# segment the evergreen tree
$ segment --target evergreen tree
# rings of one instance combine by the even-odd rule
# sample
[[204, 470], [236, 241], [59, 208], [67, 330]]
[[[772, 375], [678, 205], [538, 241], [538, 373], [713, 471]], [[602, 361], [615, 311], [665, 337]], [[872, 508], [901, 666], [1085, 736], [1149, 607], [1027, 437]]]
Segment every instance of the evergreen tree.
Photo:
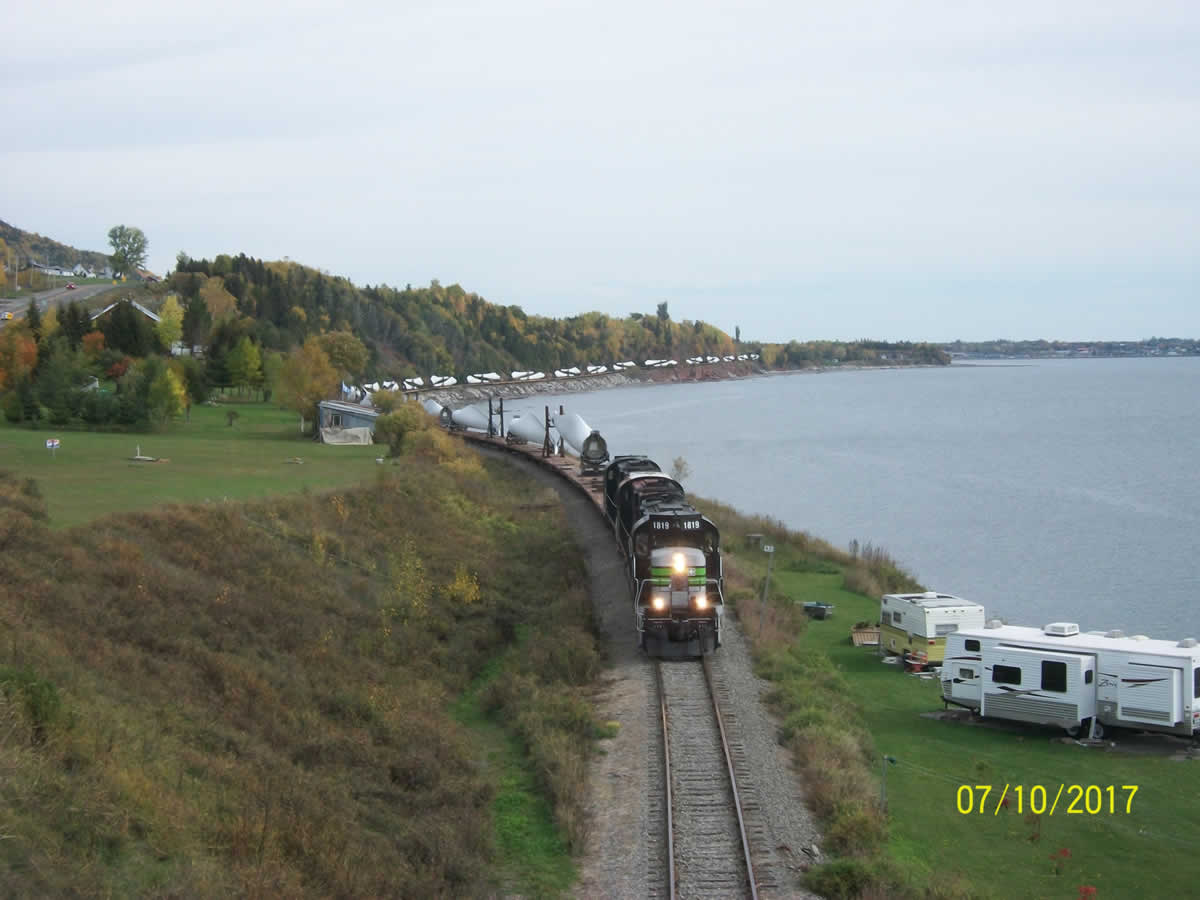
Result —
[[188, 298], [185, 303], [182, 322], [182, 340], [189, 348], [204, 344], [207, 340], [212, 327], [212, 317], [206, 302], [199, 295], [198, 291]]
[[42, 322], [42, 316], [35, 299], [31, 298], [26, 314], [26, 321], [35, 341], [41, 340]]

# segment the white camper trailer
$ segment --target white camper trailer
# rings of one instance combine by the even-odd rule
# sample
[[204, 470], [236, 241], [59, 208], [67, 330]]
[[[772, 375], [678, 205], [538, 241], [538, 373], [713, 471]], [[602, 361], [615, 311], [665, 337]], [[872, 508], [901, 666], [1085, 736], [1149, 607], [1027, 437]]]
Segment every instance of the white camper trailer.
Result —
[[981, 629], [961, 630], [947, 637], [941, 680], [944, 701], [978, 711], [980, 715], [1063, 727], [1072, 735], [1087, 733], [1101, 738], [1106, 727], [1121, 727], [1193, 737], [1200, 733], [1200, 644], [1192, 638], [1176, 641], [1151, 639], [1139, 634], [1128, 638], [1118, 631], [1081, 633], [1075, 623], [1051, 623], [1042, 629], [1003, 625], [993, 620]]
[[981, 605], [952, 595], [933, 592], [915, 594], [888, 594], [881, 598], [880, 624], [880, 645], [884, 652], [903, 656], [925, 654], [924, 660], [930, 664], [941, 664], [947, 635], [963, 628], [981, 628], [985, 623], [985, 608]]

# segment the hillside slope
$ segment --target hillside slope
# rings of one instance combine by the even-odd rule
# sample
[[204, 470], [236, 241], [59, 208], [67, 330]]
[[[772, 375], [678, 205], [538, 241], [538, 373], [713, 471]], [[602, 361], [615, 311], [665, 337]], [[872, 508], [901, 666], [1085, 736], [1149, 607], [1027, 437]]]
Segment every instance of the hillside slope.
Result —
[[109, 258], [105, 253], [78, 249], [33, 232], [25, 231], [0, 219], [0, 240], [9, 248], [18, 252], [24, 261], [31, 258], [40, 264], [70, 268], [80, 263], [91, 269], [102, 268], [108, 264]]
[[[482, 466], [439, 433], [424, 432], [400, 465], [383, 467], [374, 487], [247, 504], [218, 503], [115, 517], [61, 535], [48, 532], [36, 483], [1, 477], [0, 638], [7, 652], [0, 668], [0, 876], [9, 894], [23, 896], [477, 896], [492, 892], [498, 863], [493, 842], [493, 779], [466, 730], [451, 714], [452, 702], [487, 664], [524, 636], [531, 649], [517, 660], [525, 667], [548, 647], [569, 655], [571, 678], [590, 679], [597, 659], [587, 622], [583, 571], [556, 502], [528, 503], [538, 492], [505, 465]], [[578, 685], [543, 675], [558, 662], [546, 656], [546, 666], [502, 677], [525, 679], [501, 717], [543, 734], [547, 766], [581, 767], [592, 722]], [[539, 771], [555, 798], [555, 775]]]

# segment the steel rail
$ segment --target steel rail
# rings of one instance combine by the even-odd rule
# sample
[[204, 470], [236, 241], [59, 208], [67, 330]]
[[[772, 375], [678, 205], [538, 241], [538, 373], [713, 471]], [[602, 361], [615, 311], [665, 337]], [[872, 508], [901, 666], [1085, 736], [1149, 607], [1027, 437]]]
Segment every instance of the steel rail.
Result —
[[752, 900], [758, 900], [757, 883], [748, 836], [746, 831], [740, 794], [738, 788], [734, 765], [730, 751], [720, 706], [712, 676], [711, 663], [707, 655], [701, 659], [720, 734], [722, 749], [726, 763], [730, 784], [732, 790], [740, 837]]
[[663, 682], [661, 661], [655, 667], [659, 695], [664, 754], [664, 779], [666, 790], [666, 819], [668, 878], [668, 900], [676, 900], [675, 888], [673, 802], [672, 779], [670, 757], [670, 744], [668, 730], [668, 717], [665, 686]]

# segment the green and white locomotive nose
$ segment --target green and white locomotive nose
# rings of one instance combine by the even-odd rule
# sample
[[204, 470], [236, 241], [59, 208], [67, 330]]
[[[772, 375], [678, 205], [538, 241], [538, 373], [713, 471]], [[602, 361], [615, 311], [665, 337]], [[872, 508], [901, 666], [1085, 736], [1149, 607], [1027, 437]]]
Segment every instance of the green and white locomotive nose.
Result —
[[702, 550], [691, 547], [664, 547], [651, 550], [650, 571], [650, 582], [652, 587], [651, 610], [660, 614], [676, 613], [694, 610], [705, 611], [709, 606], [706, 590], [707, 576], [705, 556]]

